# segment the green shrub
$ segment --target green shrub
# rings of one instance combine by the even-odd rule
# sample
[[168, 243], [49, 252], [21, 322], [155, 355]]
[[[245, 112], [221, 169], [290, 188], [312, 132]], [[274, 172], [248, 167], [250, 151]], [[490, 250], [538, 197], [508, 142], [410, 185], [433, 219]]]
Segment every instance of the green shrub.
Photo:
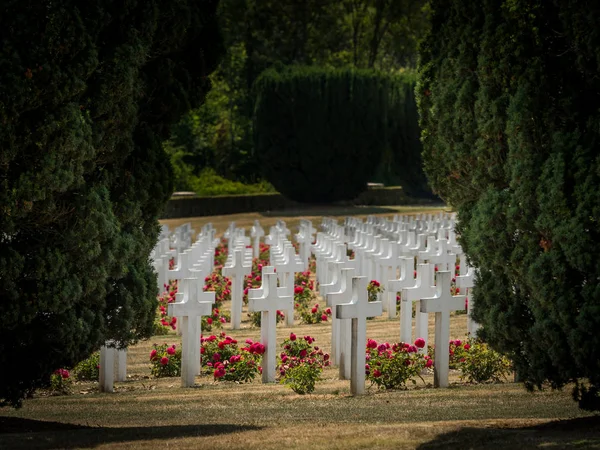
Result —
[[372, 339], [368, 339], [367, 344], [367, 355], [366, 379], [375, 385], [382, 389], [406, 389], [406, 383], [410, 380], [414, 385], [416, 382], [415, 378], [418, 377], [422, 379], [420, 374], [423, 369], [431, 366], [430, 356], [419, 353], [417, 346], [404, 343], [395, 343], [390, 345], [389, 343], [378, 343]]
[[310, 336], [306, 336], [301, 340], [292, 332], [289, 337], [285, 339], [282, 345], [283, 352], [280, 354], [278, 367], [280, 383], [287, 385], [295, 392], [302, 395], [313, 392], [324, 367], [330, 365], [329, 356], [316, 346], [311, 345], [316, 341]]
[[75, 380], [80, 381], [99, 381], [99, 376], [100, 352], [94, 352], [90, 357], [78, 363], [74, 368], [72, 372]]
[[50, 378], [50, 386], [49, 390], [52, 395], [68, 395], [72, 393], [72, 386], [73, 382], [69, 372], [67, 369], [58, 369], [53, 372]]
[[275, 188], [265, 180], [255, 184], [246, 184], [236, 181], [229, 180], [220, 176], [211, 168], [206, 168], [197, 176], [190, 177], [190, 187], [198, 196], [203, 196], [237, 195], [267, 193], [271, 193], [276, 192]]
[[161, 345], [153, 344], [153, 349], [150, 354], [151, 370], [152, 375], [157, 378], [168, 377], [177, 377], [181, 375], [181, 349], [177, 349], [175, 345], [168, 346], [166, 343]]
[[468, 348], [462, 354], [458, 367], [462, 373], [461, 378], [466, 379], [470, 382], [475, 382], [480, 383], [492, 381], [493, 382], [499, 382], [507, 378], [511, 371], [511, 363], [506, 357], [491, 349], [486, 343], [470, 339], [468, 342]]

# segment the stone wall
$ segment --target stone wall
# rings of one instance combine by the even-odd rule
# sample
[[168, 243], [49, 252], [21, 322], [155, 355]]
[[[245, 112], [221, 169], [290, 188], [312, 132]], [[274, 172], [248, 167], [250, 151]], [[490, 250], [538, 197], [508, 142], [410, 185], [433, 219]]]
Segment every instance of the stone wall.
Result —
[[[254, 195], [239, 195], [212, 197], [182, 196], [174, 196], [167, 204], [161, 219], [223, 215], [248, 212], [261, 212], [299, 208], [301, 204], [287, 199], [280, 194], [256, 194]], [[433, 203], [432, 199], [412, 198], [405, 194], [401, 187], [372, 187], [352, 201], [338, 203], [342, 205], [375, 205], [379, 206], [424, 204]]]

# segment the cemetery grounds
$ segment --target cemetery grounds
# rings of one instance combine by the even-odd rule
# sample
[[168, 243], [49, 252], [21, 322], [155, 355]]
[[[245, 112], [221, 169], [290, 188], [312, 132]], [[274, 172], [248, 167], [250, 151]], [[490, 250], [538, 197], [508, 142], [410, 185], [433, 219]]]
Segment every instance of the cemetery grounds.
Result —
[[[180, 388], [180, 378], [153, 378], [150, 374], [149, 354], [153, 343], [181, 344], [181, 337], [172, 332], [165, 336], [158, 336], [129, 348], [127, 359], [128, 381], [115, 384], [115, 394], [98, 393], [97, 383], [76, 383], [72, 396], [37, 395], [18, 410], [3, 408], [0, 412], [0, 449], [117, 448], [228, 448], [262, 449], [327, 448], [455, 448], [459, 449], [508, 448], [600, 448], [600, 417], [579, 410], [571, 398], [569, 388], [559, 391], [546, 390], [529, 393], [511, 378], [500, 384], [468, 384], [460, 379], [459, 373], [451, 372], [449, 389], [434, 389], [432, 374], [403, 391], [379, 391], [372, 386], [363, 397], [350, 396], [350, 382], [338, 380], [338, 368], [326, 367], [313, 394], [297, 395], [285, 385], [262, 384], [258, 378], [247, 384], [214, 381], [208, 376], [197, 377], [195, 388]], [[311, 219], [316, 227], [322, 216], [358, 216], [439, 212], [440, 208], [399, 207], [371, 208], [337, 207], [268, 214], [244, 214], [161, 221], [173, 228], [189, 221], [196, 230], [209, 221], [222, 233], [232, 220], [239, 227], [250, 228], [257, 218], [266, 229], [282, 218], [293, 232], [301, 218]], [[311, 335], [323, 350], [330, 352], [331, 323], [326, 322], [312, 325], [277, 326], [277, 338], [280, 343], [293, 331], [298, 336]], [[368, 321], [367, 336], [380, 342], [397, 342], [399, 338], [399, 320], [389, 320], [384, 316]], [[260, 329], [252, 326], [244, 308], [241, 330], [229, 330], [227, 323], [222, 330], [241, 343], [246, 339], [260, 340]], [[452, 314], [451, 339], [465, 339], [467, 315]], [[433, 337], [433, 315], [429, 316], [429, 336]], [[4, 368], [5, 376], [19, 368]]]

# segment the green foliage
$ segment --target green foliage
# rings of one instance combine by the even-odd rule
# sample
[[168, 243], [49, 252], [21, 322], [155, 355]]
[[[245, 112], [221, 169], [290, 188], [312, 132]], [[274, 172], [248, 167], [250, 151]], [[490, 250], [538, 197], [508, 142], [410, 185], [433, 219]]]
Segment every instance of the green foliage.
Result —
[[222, 332], [219, 339], [215, 334], [201, 340], [202, 345], [201, 352], [202, 366], [205, 373], [212, 374], [216, 382], [218, 381], [251, 382], [260, 371], [259, 363], [261, 359], [261, 355], [265, 353], [265, 347], [259, 342], [254, 342], [250, 339], [246, 340], [246, 346], [239, 349], [237, 340], [233, 339]]
[[245, 184], [238, 181], [232, 181], [220, 176], [211, 168], [207, 168], [202, 170], [199, 176], [190, 178], [191, 182], [191, 189], [200, 196], [238, 195], [249, 194], [267, 193], [276, 192], [273, 186], [264, 180], [254, 184]]
[[100, 353], [95, 351], [92, 355], [84, 360], [79, 362], [74, 368], [72, 372], [75, 380], [80, 381], [99, 381], [99, 375]]
[[53, 395], [68, 395], [72, 393], [72, 386], [73, 382], [69, 372], [67, 369], [59, 369], [54, 371], [50, 377], [50, 383], [49, 392]]
[[492, 381], [493, 382], [500, 382], [510, 374], [511, 370], [511, 364], [507, 357], [489, 348], [488, 344], [470, 339], [469, 346], [464, 353], [458, 366], [462, 373], [461, 378], [465, 378], [470, 382], [475, 382], [480, 383]]
[[315, 340], [310, 336], [306, 336], [302, 339], [297, 338], [295, 334], [291, 333], [289, 338], [286, 338], [282, 344], [283, 352], [280, 354], [278, 367], [280, 383], [288, 385], [293, 391], [301, 395], [313, 392], [316, 384], [324, 367], [329, 365], [329, 355], [325, 353], [318, 347], [312, 345]]
[[395, 119], [390, 115], [402, 97], [393, 93], [414, 81], [409, 75], [388, 76], [369, 71], [334, 70], [301, 67], [285, 69], [281, 72], [267, 71], [256, 82], [257, 96], [254, 125], [256, 150], [265, 176], [279, 192], [292, 199], [303, 202], [327, 202], [353, 199], [366, 188], [366, 183], [375, 173], [382, 156], [390, 144], [389, 130]]
[[600, 137], [600, 80], [597, 75], [600, 58], [600, 34], [594, 24], [600, 20], [600, 5], [584, 2], [489, 0], [482, 3], [444, 0], [433, 3], [432, 31], [421, 47], [420, 79], [417, 89], [423, 135], [425, 169], [434, 190], [458, 211], [461, 244], [479, 273], [473, 295], [475, 320], [483, 325], [481, 336], [496, 350], [511, 357], [517, 373], [530, 389], [547, 383], [557, 389], [572, 381], [578, 383], [573, 395], [583, 409], [600, 410], [600, 288], [600, 266], [597, 261], [600, 250], [600, 159], [596, 145]]
[[406, 389], [406, 384], [409, 380], [416, 385], [416, 376], [422, 379], [420, 373], [426, 366], [427, 360], [425, 356], [419, 353], [414, 345], [399, 343], [391, 345], [385, 344], [369, 348], [367, 348], [368, 361], [367, 374], [366, 379], [379, 388], [388, 390], [393, 389]]
[[[400, 68], [412, 68], [416, 65], [417, 44], [429, 26], [429, 10], [425, 0], [345, 0], [336, 2], [317, 0], [221, 0], [219, 7], [219, 20], [228, 51], [216, 71], [210, 75], [212, 88], [202, 106], [189, 114], [174, 128], [172, 138], [165, 144], [176, 174], [176, 190], [195, 190], [192, 180], [202, 180], [201, 170], [211, 167], [222, 178], [250, 184], [259, 183], [263, 176], [254, 144], [252, 118], [255, 100], [253, 93], [254, 82], [264, 70], [293, 65], [310, 65], [328, 68], [367, 68], [395, 74]], [[401, 105], [392, 113], [402, 125], [389, 132], [400, 134], [390, 140], [391, 144], [373, 180], [390, 184], [402, 184], [406, 190], [422, 190], [425, 183], [420, 161], [420, 149], [406, 157], [402, 149], [413, 149], [419, 135], [413, 97], [413, 86], [406, 86], [402, 96], [411, 97], [405, 105]], [[399, 121], [407, 115], [407, 122]]]
[[181, 360], [182, 354], [181, 349], [177, 349], [175, 345], [168, 346], [166, 343], [161, 345], [153, 344], [153, 349], [150, 354], [151, 370], [152, 375], [157, 378], [168, 377], [177, 377], [181, 375]]
[[158, 235], [157, 218], [172, 191], [172, 173], [161, 145], [183, 113], [200, 104], [207, 89], [207, 77], [213, 69], [221, 49], [215, 14], [217, 1], [131, 1], [125, 4], [103, 0], [67, 0], [60, 2], [4, 2], [0, 16], [0, 73], [0, 217], [0, 298], [8, 307], [0, 320], [0, 365], [18, 365], [18, 375], [0, 383], [0, 405], [20, 405], [22, 399], [37, 387], [47, 385], [54, 367], [72, 367], [110, 339], [123, 347], [152, 334], [156, 304], [156, 277], [148, 258]]
[[293, 365], [286, 370], [284, 375], [281, 376], [280, 383], [287, 385], [296, 393], [302, 395], [314, 392], [316, 382], [320, 379], [321, 370], [317, 364], [304, 363], [304, 364]]

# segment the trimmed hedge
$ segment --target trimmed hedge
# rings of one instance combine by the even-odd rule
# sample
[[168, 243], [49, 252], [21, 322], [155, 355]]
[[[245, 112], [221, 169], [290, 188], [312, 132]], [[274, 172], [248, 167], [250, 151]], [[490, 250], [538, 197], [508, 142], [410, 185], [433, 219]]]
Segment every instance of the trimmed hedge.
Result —
[[[292, 67], [279, 72], [272, 70], [264, 72], [255, 83], [256, 99], [254, 122], [255, 150], [263, 168], [265, 177], [280, 192], [289, 198], [301, 202], [321, 203], [353, 199], [366, 189], [367, 182], [375, 175], [383, 155], [393, 152], [401, 153], [402, 144], [391, 144], [391, 140], [401, 141], [394, 128], [402, 126], [395, 118], [407, 98], [406, 92], [414, 83], [414, 76], [406, 74], [391, 76], [363, 70], [331, 70], [322, 68]], [[402, 141], [414, 146], [409, 151], [419, 153], [419, 143], [416, 137]]]

